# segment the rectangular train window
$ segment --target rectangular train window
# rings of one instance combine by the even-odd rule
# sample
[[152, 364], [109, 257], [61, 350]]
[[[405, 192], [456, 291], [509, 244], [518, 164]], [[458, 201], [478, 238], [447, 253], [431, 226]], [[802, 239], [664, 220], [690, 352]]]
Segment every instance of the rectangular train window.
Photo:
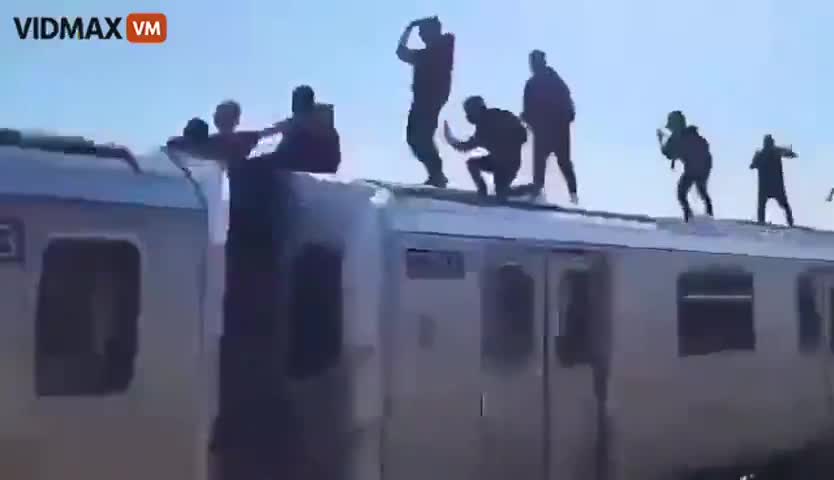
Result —
[[482, 291], [483, 301], [481, 351], [483, 361], [490, 366], [501, 367], [515, 367], [525, 363], [531, 356], [534, 350], [535, 322], [535, 281], [521, 266], [514, 264], [507, 264], [489, 272]]
[[726, 351], [744, 351], [755, 350], [753, 276], [749, 273], [737, 269], [683, 273], [678, 279], [678, 332], [680, 356], [704, 355]]
[[590, 292], [590, 272], [583, 270], [572, 270], [565, 273], [559, 285], [560, 290], [559, 295], [559, 329], [556, 338], [556, 354], [562, 366], [568, 367], [590, 363], [591, 352], [590, 332], [592, 317], [592, 300]]
[[35, 385], [37, 396], [87, 396], [110, 395], [126, 391], [133, 378], [135, 357], [138, 349], [137, 331], [140, 308], [140, 253], [134, 245], [126, 241], [94, 239], [60, 239], [50, 242], [44, 253], [38, 292], [35, 329], [36, 333]]
[[442, 251], [413, 249], [409, 249], [406, 253], [406, 273], [408, 278], [413, 279], [459, 279], [464, 278], [465, 274], [463, 255], [461, 252], [453, 251]]
[[816, 289], [813, 280], [813, 276], [809, 274], [802, 274], [797, 281], [797, 291], [796, 295], [798, 322], [798, 334], [799, 350], [802, 352], [813, 352], [818, 350], [822, 336], [822, 319], [819, 311], [817, 307], [816, 294]]

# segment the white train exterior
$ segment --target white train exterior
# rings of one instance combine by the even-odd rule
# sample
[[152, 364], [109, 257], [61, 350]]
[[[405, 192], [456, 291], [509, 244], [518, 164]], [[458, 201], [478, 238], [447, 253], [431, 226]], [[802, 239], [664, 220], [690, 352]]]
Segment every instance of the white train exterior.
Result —
[[[760, 227], [734, 221], [677, 221], [565, 211], [553, 208], [470, 204], [468, 195], [364, 181], [346, 182], [303, 174], [291, 174], [285, 264], [292, 265], [312, 245], [338, 254], [338, 279], [321, 284], [339, 302], [332, 319], [311, 319], [293, 312], [289, 321], [321, 321], [317, 331], [332, 344], [292, 388], [308, 441], [321, 461], [333, 466], [334, 478], [362, 480], [475, 479], [670, 480], [716, 468], [756, 469], [782, 457], [823, 448], [834, 428], [834, 235], [819, 231]], [[224, 210], [218, 167], [195, 160], [183, 171], [162, 154], [139, 159], [140, 173], [115, 160], [0, 146], [0, 285], [2, 292], [0, 335], [0, 477], [19, 480], [204, 480], [214, 475], [208, 445], [217, 406], [218, 345], [222, 330]], [[292, 295], [297, 269], [287, 268], [283, 295]]]

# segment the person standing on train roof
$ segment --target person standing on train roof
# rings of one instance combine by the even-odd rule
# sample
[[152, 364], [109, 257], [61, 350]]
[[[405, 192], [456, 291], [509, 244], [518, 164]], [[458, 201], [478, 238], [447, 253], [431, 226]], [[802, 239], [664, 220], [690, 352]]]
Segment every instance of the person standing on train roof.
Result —
[[689, 191], [694, 184], [705, 205], [707, 215], [713, 216], [713, 207], [707, 186], [712, 166], [712, 157], [709, 144], [706, 139], [701, 136], [696, 126], [688, 125], [684, 114], [680, 111], [674, 111], [668, 114], [666, 127], [670, 132], [669, 138], [665, 140], [665, 134], [662, 129], [657, 129], [657, 138], [663, 155], [671, 161], [671, 168], [674, 170], [676, 160], [681, 160], [684, 166], [683, 173], [678, 181], [677, 197], [684, 213], [684, 220], [688, 222], [692, 215], [692, 211], [687, 198]]
[[[434, 138], [438, 125], [440, 112], [448, 100], [451, 88], [455, 38], [452, 33], [443, 33], [441, 23], [436, 16], [412, 21], [401, 35], [396, 52], [397, 57], [402, 61], [413, 66], [413, 80], [412, 84], [413, 100], [409, 111], [406, 132], [407, 142], [413, 153], [424, 166], [428, 175], [425, 184], [445, 189], [448, 181], [443, 171], [442, 162]], [[418, 33], [426, 47], [422, 49], [410, 49], [407, 45], [412, 31], [415, 27], [419, 28]]]
[[764, 136], [762, 149], [756, 152], [749, 168], [758, 170], [758, 189], [757, 222], [764, 225], [766, 204], [769, 199], [775, 199], [784, 211], [788, 225], [793, 227], [794, 221], [791, 208], [787, 198], [784, 180], [782, 158], [796, 158], [797, 154], [789, 147], [776, 146], [772, 135], [768, 134]]
[[451, 147], [460, 152], [467, 152], [477, 148], [485, 148], [489, 153], [484, 156], [470, 158], [467, 162], [467, 167], [480, 195], [487, 196], [487, 187], [482, 177], [482, 172], [492, 172], [496, 196], [500, 199], [505, 199], [511, 194], [516, 194], [511, 189], [512, 182], [516, 177], [521, 164], [521, 148], [527, 140], [527, 131], [519, 118], [509, 111], [487, 107], [483, 98], [479, 96], [471, 96], [464, 101], [464, 108], [467, 120], [475, 126], [475, 132], [468, 140], [462, 141], [455, 138], [447, 122], [444, 122], [444, 136]]
[[577, 188], [577, 181], [571, 157], [571, 125], [575, 119], [575, 107], [570, 90], [560, 75], [547, 64], [546, 55], [542, 50], [533, 50], [529, 55], [529, 64], [532, 75], [527, 81], [524, 89], [522, 119], [530, 128], [533, 134], [533, 183], [516, 190], [536, 196], [544, 189], [546, 167], [546, 163], [551, 154], [556, 156], [558, 165], [566, 182], [572, 203], [578, 203]]

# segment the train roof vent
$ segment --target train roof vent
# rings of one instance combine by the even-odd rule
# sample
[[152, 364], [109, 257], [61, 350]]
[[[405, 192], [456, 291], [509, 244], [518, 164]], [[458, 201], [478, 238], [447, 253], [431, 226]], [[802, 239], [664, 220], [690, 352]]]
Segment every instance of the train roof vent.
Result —
[[114, 144], [100, 144], [81, 136], [66, 136], [32, 133], [26, 133], [13, 129], [0, 128], [0, 146], [13, 146], [25, 149], [34, 149], [44, 151], [69, 154], [94, 156], [99, 158], [118, 159], [123, 161], [136, 173], [140, 174], [141, 170], [134, 156], [126, 147]]

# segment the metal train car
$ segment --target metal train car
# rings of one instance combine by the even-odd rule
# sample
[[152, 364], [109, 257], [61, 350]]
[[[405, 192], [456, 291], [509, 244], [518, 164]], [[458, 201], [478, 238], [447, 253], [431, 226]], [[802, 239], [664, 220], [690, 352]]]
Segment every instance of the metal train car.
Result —
[[[468, 193], [301, 174], [281, 174], [289, 196], [282, 210], [281, 296], [286, 298], [290, 391], [313, 456], [329, 467], [326, 477], [363, 480], [460, 479], [675, 480], [694, 478], [735, 478], [754, 472], [762, 478], [806, 478], [809, 454], [826, 451], [834, 425], [834, 234], [814, 230], [774, 228], [727, 220], [679, 221], [528, 205], [485, 203]], [[194, 159], [179, 162], [162, 153], [125, 162], [113, 157], [0, 146], [0, 281], [2, 292], [0, 332], [0, 477], [21, 480], [218, 479], [209, 439], [218, 408], [218, 351], [223, 332], [225, 210], [219, 167]], [[820, 478], [831, 478], [831, 468], [814, 464]]]

